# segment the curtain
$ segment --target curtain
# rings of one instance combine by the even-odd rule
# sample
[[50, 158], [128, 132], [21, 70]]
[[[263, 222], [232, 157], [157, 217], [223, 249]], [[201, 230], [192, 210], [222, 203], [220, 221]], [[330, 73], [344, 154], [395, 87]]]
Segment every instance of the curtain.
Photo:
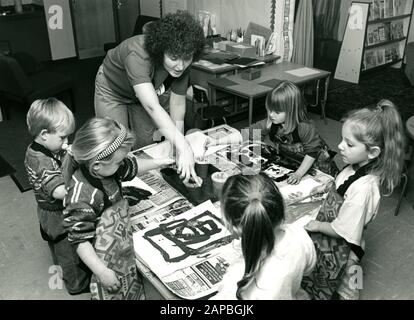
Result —
[[309, 67], [313, 67], [314, 43], [313, 16], [312, 0], [300, 0], [298, 5], [294, 28], [293, 35], [293, 47], [292, 62], [304, 65]]
[[318, 38], [329, 39], [337, 39], [338, 29], [340, 14], [341, 0], [315, 0], [313, 4], [314, 9], [315, 27], [315, 33]]

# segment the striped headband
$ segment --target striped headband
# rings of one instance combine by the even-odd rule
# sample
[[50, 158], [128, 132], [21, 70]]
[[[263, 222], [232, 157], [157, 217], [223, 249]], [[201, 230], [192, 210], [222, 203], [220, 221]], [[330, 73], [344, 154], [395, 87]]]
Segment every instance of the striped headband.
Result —
[[127, 134], [127, 131], [123, 125], [119, 124], [121, 131], [118, 137], [104, 150], [100, 153], [98, 155], [96, 158], [96, 160], [101, 160], [107, 157], [113, 153], [117, 150], [118, 150], [120, 146], [121, 146], [125, 139]]

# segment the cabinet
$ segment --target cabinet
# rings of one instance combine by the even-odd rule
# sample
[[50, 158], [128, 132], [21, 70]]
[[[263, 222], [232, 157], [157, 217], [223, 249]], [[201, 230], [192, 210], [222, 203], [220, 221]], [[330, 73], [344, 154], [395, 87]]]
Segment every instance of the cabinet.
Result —
[[358, 83], [360, 74], [369, 71], [392, 65], [396, 67], [400, 67], [404, 57], [413, 10], [413, 0], [369, 0], [360, 2], [352, 2], [350, 10], [336, 70], [335, 75], [335, 79]]
[[115, 31], [113, 0], [71, 0], [71, 7], [74, 24], [75, 36], [78, 55], [80, 59], [95, 57], [105, 55], [104, 44], [107, 43], [115, 42], [116, 38]]

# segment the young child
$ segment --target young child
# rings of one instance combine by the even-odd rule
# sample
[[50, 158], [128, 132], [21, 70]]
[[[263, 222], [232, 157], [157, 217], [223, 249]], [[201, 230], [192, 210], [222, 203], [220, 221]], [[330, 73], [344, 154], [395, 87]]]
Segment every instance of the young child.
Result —
[[92, 118], [83, 125], [77, 132], [71, 149], [72, 155], [66, 159], [64, 176], [68, 187], [68, 192], [65, 198], [64, 226], [68, 231], [68, 239], [76, 247], [76, 251], [81, 259], [95, 275], [102, 285], [112, 293], [118, 290], [121, 284], [114, 271], [110, 269], [99, 259], [92, 244], [95, 237], [95, 231], [100, 217], [105, 210], [124, 198], [120, 181], [133, 179], [139, 173], [173, 163], [173, 159], [138, 159], [128, 154], [134, 142], [134, 138], [129, 131], [112, 119], [102, 118]]
[[42, 238], [48, 242], [54, 263], [62, 268], [63, 278], [66, 288], [71, 295], [88, 291], [90, 274], [87, 269], [80, 261], [76, 253], [68, 241], [66, 234], [62, 226], [63, 216], [63, 199], [66, 193], [62, 171], [62, 161], [68, 141], [67, 137], [74, 132], [75, 124], [72, 112], [61, 102], [54, 98], [50, 98], [42, 100], [37, 100], [32, 103], [27, 115], [27, 125], [33, 141], [27, 149], [25, 157], [25, 165], [30, 183], [33, 188], [35, 197], [38, 204], [37, 211]]
[[297, 299], [306, 298], [306, 294], [300, 288], [302, 276], [309, 273], [312, 269], [316, 260], [315, 248], [310, 238], [304, 229], [298, 226], [282, 224], [284, 219], [284, 204], [282, 196], [277, 187], [269, 177], [261, 173], [257, 175], [236, 175], [229, 178], [223, 186], [221, 208], [225, 224], [241, 241], [242, 257], [235, 264], [231, 265], [224, 276], [218, 293], [213, 299], [243, 299], [247, 300], [264, 299]]
[[[331, 215], [337, 216], [332, 221], [326, 220], [324, 222], [315, 220], [308, 223], [305, 227], [309, 231], [323, 234], [336, 239], [344, 239], [351, 247], [344, 274], [337, 291], [339, 298], [348, 299], [359, 299], [358, 284], [352, 283], [350, 277], [355, 274], [355, 268], [350, 270], [351, 266], [359, 265], [360, 260], [364, 252], [365, 243], [364, 238], [364, 230], [369, 222], [373, 220], [377, 214], [380, 200], [380, 186], [384, 187], [387, 193], [391, 193], [398, 184], [402, 170], [404, 155], [404, 133], [401, 118], [395, 106], [389, 100], [382, 100], [375, 106], [354, 111], [345, 117], [342, 129], [342, 140], [338, 147], [343, 161], [348, 165], [337, 176], [335, 182], [335, 189], [328, 194], [328, 198], [336, 200], [330, 204]], [[329, 196], [338, 194], [337, 198]]]
[[291, 184], [297, 184], [312, 166], [335, 177], [338, 170], [334, 162], [331, 158], [330, 152], [327, 145], [319, 135], [313, 123], [307, 119], [306, 111], [303, 96], [300, 90], [294, 83], [287, 81], [283, 81], [278, 85], [267, 95], [266, 99], [267, 119], [258, 122], [249, 127], [251, 133], [255, 129], [261, 130], [261, 137], [263, 141], [275, 147], [282, 153], [285, 151], [292, 153], [299, 154], [304, 157], [298, 169], [290, 175], [287, 182]]

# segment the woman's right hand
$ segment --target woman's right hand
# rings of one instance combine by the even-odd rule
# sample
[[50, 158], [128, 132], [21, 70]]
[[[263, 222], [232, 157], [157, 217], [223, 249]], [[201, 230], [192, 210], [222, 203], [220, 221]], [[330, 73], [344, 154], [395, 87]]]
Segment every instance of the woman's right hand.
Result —
[[177, 171], [179, 175], [180, 173], [180, 178], [183, 179], [183, 182], [188, 183], [189, 179], [191, 178], [196, 182], [200, 181], [200, 180], [196, 173], [194, 168], [195, 164], [194, 156], [193, 152], [191, 148], [187, 142], [184, 142], [183, 146], [179, 151], [177, 147]]
[[97, 275], [99, 282], [101, 282], [103, 286], [107, 288], [109, 292], [115, 292], [119, 290], [121, 285], [121, 284], [117, 277], [115, 272], [111, 269], [107, 268], [105, 268], [101, 273]]

